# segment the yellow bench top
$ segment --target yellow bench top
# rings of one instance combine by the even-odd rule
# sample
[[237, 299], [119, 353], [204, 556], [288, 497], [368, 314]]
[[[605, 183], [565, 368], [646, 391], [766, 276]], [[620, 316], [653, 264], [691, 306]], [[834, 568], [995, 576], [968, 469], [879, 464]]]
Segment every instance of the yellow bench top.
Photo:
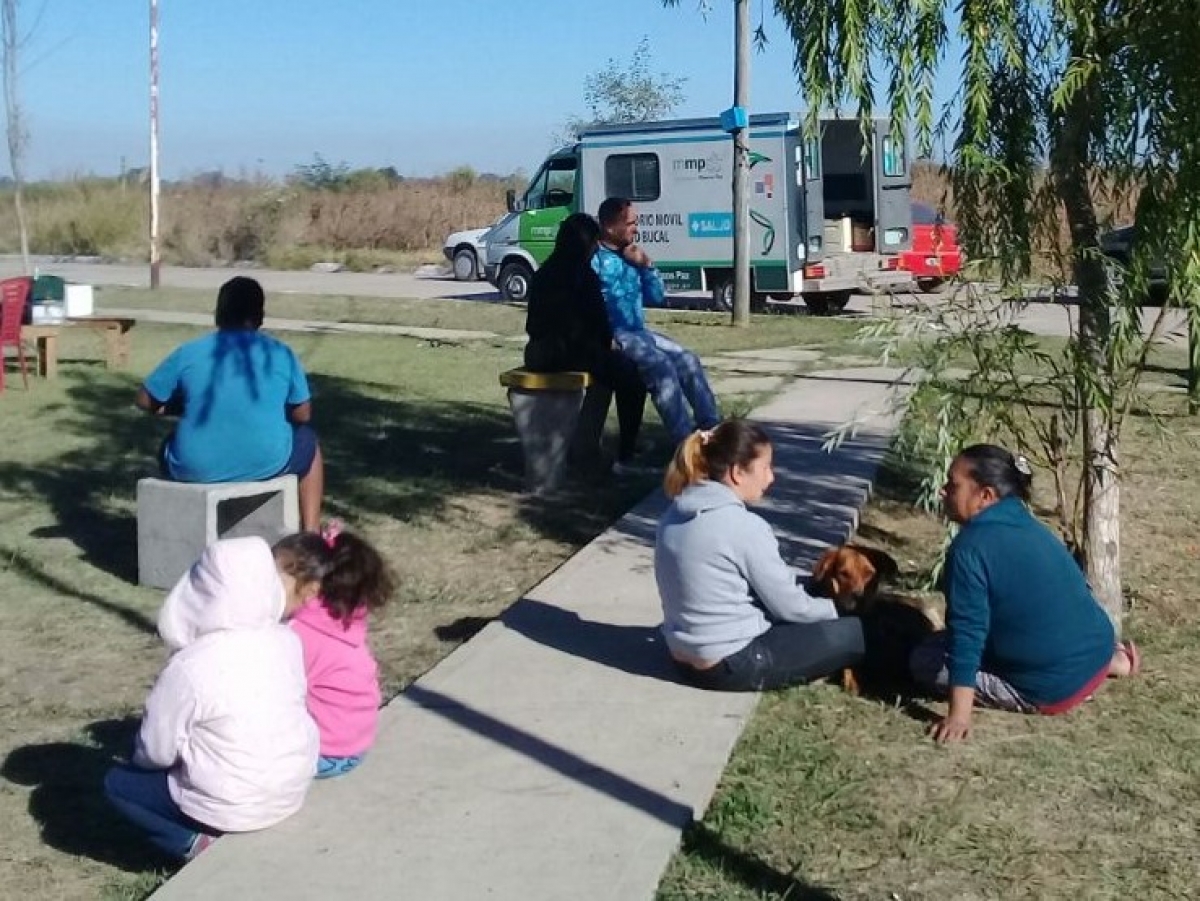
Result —
[[518, 368], [501, 373], [499, 378], [501, 386], [531, 391], [580, 391], [589, 387], [593, 381], [590, 373], [577, 371], [544, 373]]

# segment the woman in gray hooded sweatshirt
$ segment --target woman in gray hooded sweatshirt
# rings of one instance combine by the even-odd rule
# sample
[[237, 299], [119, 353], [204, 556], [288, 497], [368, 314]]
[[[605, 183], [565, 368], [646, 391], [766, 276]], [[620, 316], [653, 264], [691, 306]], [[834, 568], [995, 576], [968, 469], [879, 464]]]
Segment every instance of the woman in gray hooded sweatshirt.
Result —
[[658, 524], [655, 553], [655, 573], [663, 611], [662, 633], [672, 656], [686, 680], [702, 688], [731, 691], [755, 691], [782, 687], [820, 678], [857, 664], [865, 654], [861, 621], [852, 617], [839, 618], [832, 601], [809, 596], [780, 555], [778, 542], [769, 524], [746, 507], [760, 500], [773, 481], [771, 440], [759, 425], [730, 418], [709, 431], [694, 432], [681, 443], [665, 477], [664, 490], [674, 500]]

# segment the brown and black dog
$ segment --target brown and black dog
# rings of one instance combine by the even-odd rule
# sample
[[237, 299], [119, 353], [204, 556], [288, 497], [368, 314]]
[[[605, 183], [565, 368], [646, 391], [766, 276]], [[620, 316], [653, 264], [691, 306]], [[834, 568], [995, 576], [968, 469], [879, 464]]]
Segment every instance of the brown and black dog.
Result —
[[[863, 667], [885, 678], [903, 677], [907, 670], [907, 653], [927, 636], [945, 627], [941, 615], [935, 608], [916, 600], [879, 592], [881, 584], [894, 579], [899, 573], [899, 566], [893, 558], [883, 551], [852, 544], [845, 544], [828, 550], [816, 561], [809, 584], [810, 593], [832, 599], [841, 615], [854, 615], [862, 618], [867, 644], [867, 657]], [[842, 686], [854, 694], [860, 694], [859, 673], [847, 668], [842, 675]]]

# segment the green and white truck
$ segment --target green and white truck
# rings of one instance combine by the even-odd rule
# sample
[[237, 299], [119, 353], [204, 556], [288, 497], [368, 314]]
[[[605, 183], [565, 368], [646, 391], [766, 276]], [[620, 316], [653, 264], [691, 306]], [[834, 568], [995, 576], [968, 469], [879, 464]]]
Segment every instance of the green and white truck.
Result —
[[[750, 203], [753, 305], [760, 309], [768, 303], [805, 303], [815, 314], [841, 310], [854, 292], [904, 287], [912, 277], [897, 268], [899, 252], [912, 246], [911, 177], [905, 138], [893, 135], [886, 119], [872, 121], [866, 142], [858, 119], [823, 119], [820, 137], [806, 140], [798, 116], [781, 112], [750, 117]], [[716, 309], [730, 309], [733, 290], [733, 142], [716, 117], [593, 127], [582, 131], [577, 142], [549, 155], [521, 197], [509, 192], [509, 213], [486, 234], [486, 276], [508, 300], [524, 301], [533, 272], [552, 250], [560, 221], [572, 212], [595, 211], [608, 195], [632, 199], [640, 219], [639, 241], [653, 259], [669, 291], [709, 292]]]

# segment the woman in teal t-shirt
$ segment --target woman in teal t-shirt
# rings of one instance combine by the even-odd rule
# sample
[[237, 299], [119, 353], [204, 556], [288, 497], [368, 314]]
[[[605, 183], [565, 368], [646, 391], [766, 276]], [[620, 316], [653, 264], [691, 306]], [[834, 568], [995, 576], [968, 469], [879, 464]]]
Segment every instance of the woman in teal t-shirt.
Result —
[[298, 476], [302, 528], [309, 532], [319, 529], [324, 480], [323, 459], [315, 431], [311, 428], [312, 402], [307, 377], [294, 352], [282, 342], [261, 332], [266, 297], [256, 280], [238, 276], [226, 282], [219, 291], [215, 316], [217, 331], [179, 346], [146, 378], [137, 395], [136, 405], [156, 415], [179, 415], [178, 424], [161, 448], [160, 465], [164, 477], [176, 481], [209, 483], [264, 480], [288, 473]]
[[932, 729], [933, 738], [942, 743], [968, 738], [974, 704], [1027, 713], [1064, 714], [1088, 699], [1108, 677], [1130, 676], [1140, 669], [1140, 656], [1133, 642], [1116, 643], [1113, 625], [1092, 594], [1082, 572], [1064, 545], [1028, 508], [1032, 475], [1027, 462], [994, 445], [974, 445], [963, 450], [954, 460], [942, 491], [945, 516], [962, 527], [949, 548], [944, 574], [947, 629], [916, 649], [910, 662], [915, 681], [949, 698], [949, 712]]

